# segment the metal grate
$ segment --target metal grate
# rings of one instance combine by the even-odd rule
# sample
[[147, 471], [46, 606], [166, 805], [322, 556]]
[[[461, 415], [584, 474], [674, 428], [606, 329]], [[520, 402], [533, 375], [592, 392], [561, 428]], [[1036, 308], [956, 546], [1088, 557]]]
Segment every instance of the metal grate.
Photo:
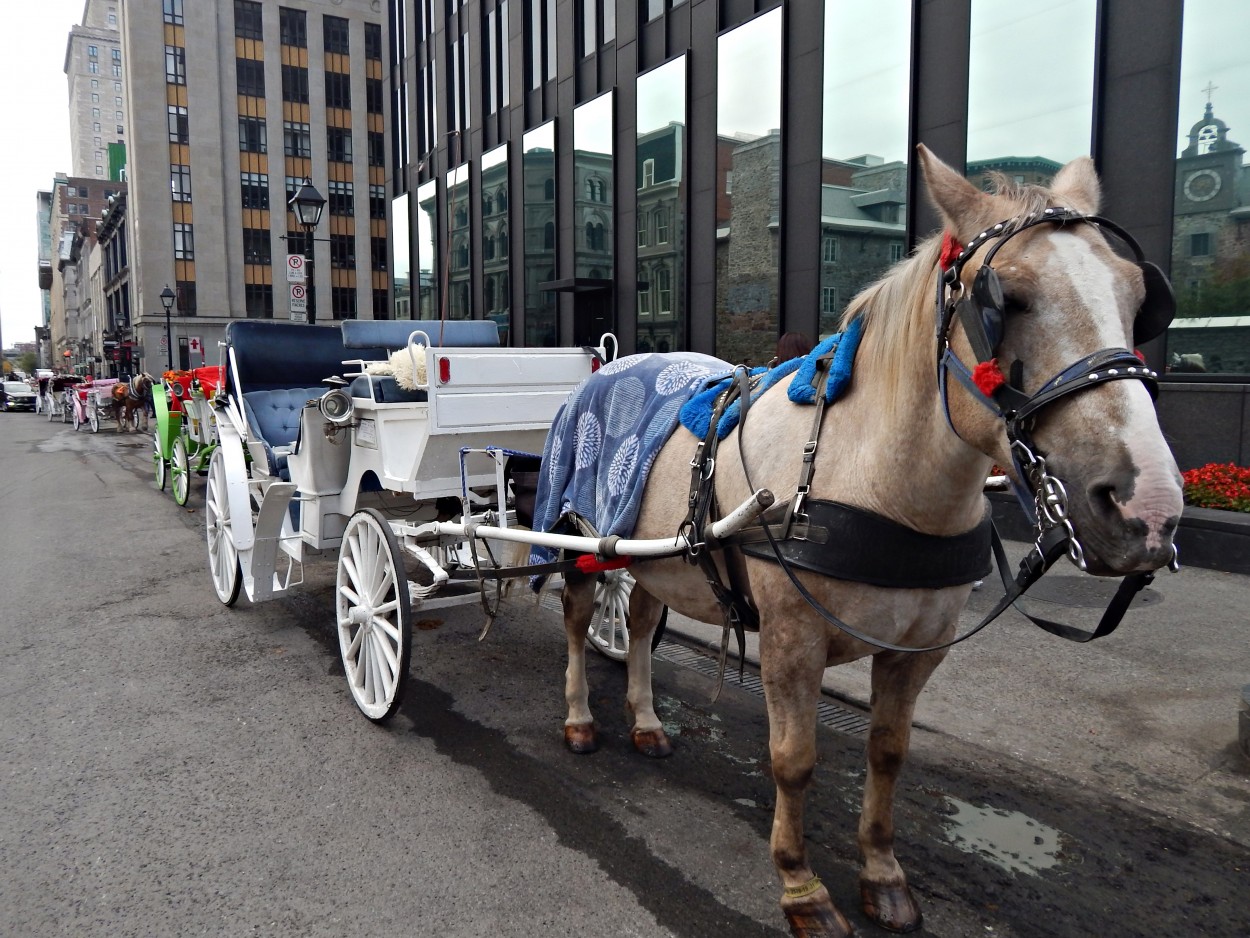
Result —
[[[855, 737], [867, 737], [870, 721], [863, 714], [842, 707], [822, 699], [817, 706], [817, 718], [820, 723], [836, 732]], [[671, 663], [697, 671], [714, 679], [717, 675], [717, 663], [714, 659], [674, 642], [662, 640], [655, 652], [655, 656]], [[726, 678], [728, 682], [762, 699], [765, 695], [759, 675], [749, 670], [745, 671], [739, 683], [735, 668], [726, 667]]]

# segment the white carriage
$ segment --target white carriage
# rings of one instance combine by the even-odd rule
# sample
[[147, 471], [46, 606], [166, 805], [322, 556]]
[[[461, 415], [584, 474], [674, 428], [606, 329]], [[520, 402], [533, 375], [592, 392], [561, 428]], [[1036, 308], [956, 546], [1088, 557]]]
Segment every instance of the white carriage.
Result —
[[[500, 568], [500, 542], [510, 541], [607, 556], [653, 556], [680, 553], [686, 546], [679, 538], [636, 541], [535, 533], [517, 526], [507, 476], [509, 455], [540, 453], [552, 421], [570, 392], [608, 355], [607, 348], [499, 348], [497, 327], [490, 321], [346, 321], [339, 329], [236, 320], [226, 331], [226, 393], [215, 398], [219, 444], [210, 461], [205, 508], [210, 571], [217, 596], [228, 606], [243, 592], [253, 603], [270, 599], [303, 582], [303, 563], [337, 552], [336, 622], [345, 671], [354, 700], [370, 720], [385, 720], [398, 708], [408, 673], [412, 610], [478, 600], [483, 571]], [[374, 374], [368, 363], [385, 363], [394, 352], [411, 362], [414, 379], [406, 390], [394, 376]], [[719, 524], [722, 535], [748, 522], [766, 507], [767, 494], [754, 498]]]

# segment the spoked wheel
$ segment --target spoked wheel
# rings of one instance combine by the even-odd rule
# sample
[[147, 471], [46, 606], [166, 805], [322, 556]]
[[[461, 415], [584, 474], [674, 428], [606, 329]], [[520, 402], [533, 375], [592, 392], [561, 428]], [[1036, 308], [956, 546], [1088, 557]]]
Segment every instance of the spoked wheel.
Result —
[[[99, 415], [98, 408], [92, 408], [88, 416], [90, 427], [93, 433], [98, 433], [100, 426], [100, 416]], [[161, 488], [164, 487], [162, 482]]]
[[185, 439], [180, 435], [174, 439], [171, 450], [170, 469], [172, 494], [175, 501], [179, 506], [185, 506], [189, 498], [189, 462]]
[[78, 431], [83, 422], [80, 417], [79, 409], [76, 407], [73, 408], [72, 420], [73, 426], [76, 432]]
[[215, 453], [210, 466], [205, 508], [210, 573], [217, 596], [224, 605], [231, 606], [238, 600], [242, 579], [237, 550], [234, 545], [224, 457], [219, 453]]
[[[628, 619], [629, 598], [634, 585], [634, 579], [626, 569], [606, 571], [600, 575], [595, 592], [595, 611], [588, 629], [587, 638], [592, 647], [610, 659], [623, 662], [627, 659], [629, 646]], [[652, 637], [651, 646], [653, 650], [658, 646], [666, 627], [668, 610], [665, 605]]]
[[341, 543], [337, 576], [336, 609], [341, 655], [349, 687], [358, 707], [371, 721], [382, 722], [392, 717], [401, 702], [408, 675], [411, 646], [411, 610], [407, 579], [397, 539], [384, 517], [375, 509], [362, 509], [351, 516]]
[[159, 430], [153, 433], [153, 459], [155, 476], [155, 480], [159, 490], [164, 491], [168, 480], [167, 463], [163, 456]]
[[71, 421], [73, 407], [72, 403], [67, 400], [62, 406], [61, 413], [62, 423], [70, 423]]

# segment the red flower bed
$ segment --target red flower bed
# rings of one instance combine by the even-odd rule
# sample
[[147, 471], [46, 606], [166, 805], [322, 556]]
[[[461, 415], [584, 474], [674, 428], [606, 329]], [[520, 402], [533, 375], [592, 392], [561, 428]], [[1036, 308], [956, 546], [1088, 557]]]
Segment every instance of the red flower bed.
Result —
[[1183, 473], [1185, 502], [1200, 507], [1246, 512], [1250, 512], [1250, 468], [1227, 464], [1212, 463]]

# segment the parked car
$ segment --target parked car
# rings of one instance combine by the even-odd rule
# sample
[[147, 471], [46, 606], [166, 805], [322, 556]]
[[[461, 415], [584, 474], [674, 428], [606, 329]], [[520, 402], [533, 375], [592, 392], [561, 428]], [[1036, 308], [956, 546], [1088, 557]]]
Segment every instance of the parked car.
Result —
[[23, 410], [34, 411], [35, 407], [36, 394], [27, 384], [17, 381], [3, 381], [3, 388], [0, 392], [0, 406], [5, 411]]

